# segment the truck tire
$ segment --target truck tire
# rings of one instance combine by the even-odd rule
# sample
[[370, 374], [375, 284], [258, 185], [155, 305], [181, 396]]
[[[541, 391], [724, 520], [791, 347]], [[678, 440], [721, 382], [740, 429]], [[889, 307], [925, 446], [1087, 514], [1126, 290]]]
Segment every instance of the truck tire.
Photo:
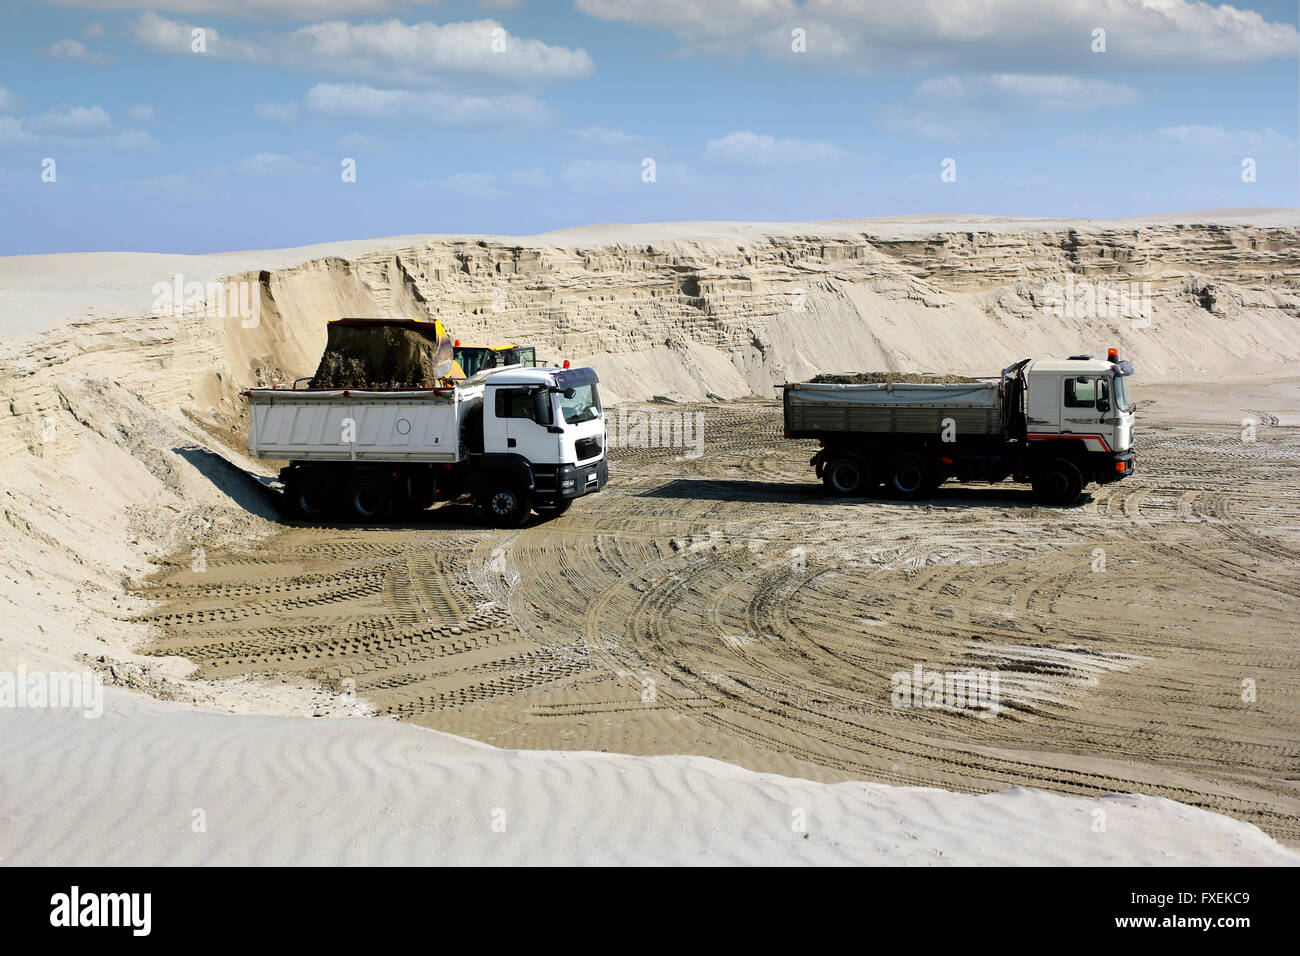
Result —
[[832, 494], [839, 497], [851, 497], [864, 495], [872, 485], [870, 466], [859, 455], [849, 454], [838, 454], [829, 458], [823, 470], [822, 479], [827, 490]]
[[499, 528], [513, 528], [521, 526], [531, 514], [531, 505], [529, 492], [518, 482], [507, 479], [490, 480], [479, 498], [479, 504], [489, 522]]
[[1032, 486], [1035, 497], [1042, 504], [1066, 506], [1074, 503], [1082, 491], [1084, 480], [1079, 468], [1070, 460], [1056, 457], [1045, 462], [1032, 476]]
[[335, 489], [322, 473], [314, 470], [294, 471], [285, 482], [283, 510], [287, 517], [313, 521], [319, 521], [328, 517], [337, 505]]
[[383, 522], [388, 520], [392, 513], [394, 500], [393, 490], [390, 483], [384, 475], [369, 469], [363, 469], [354, 473], [349, 481], [344, 504], [348, 519], [369, 523]]
[[435, 499], [435, 481], [431, 474], [413, 473], [405, 476], [401, 481], [395, 503], [395, 510], [405, 516], [415, 516], [431, 507]]
[[920, 452], [905, 452], [896, 456], [891, 463], [886, 483], [891, 492], [898, 497], [907, 500], [916, 500], [929, 497], [936, 486], [934, 469]]

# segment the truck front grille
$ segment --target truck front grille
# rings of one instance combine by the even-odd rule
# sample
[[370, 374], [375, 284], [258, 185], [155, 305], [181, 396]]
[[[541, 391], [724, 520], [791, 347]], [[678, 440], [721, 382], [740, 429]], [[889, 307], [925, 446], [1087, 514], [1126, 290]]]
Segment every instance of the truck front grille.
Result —
[[601, 441], [597, 438], [586, 438], [575, 441], [575, 450], [578, 461], [588, 460], [599, 456], [602, 450]]

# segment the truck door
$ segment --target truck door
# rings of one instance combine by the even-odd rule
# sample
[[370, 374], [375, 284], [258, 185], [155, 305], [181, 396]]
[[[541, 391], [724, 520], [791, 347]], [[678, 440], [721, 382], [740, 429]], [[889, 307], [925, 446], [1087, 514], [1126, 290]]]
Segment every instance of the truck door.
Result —
[[[559, 440], [561, 436], [547, 431], [553, 421], [537, 421], [538, 402], [534, 399], [538, 391], [536, 387], [521, 386], [517, 387], [499, 387], [496, 391], [496, 416], [505, 424], [505, 448], [499, 450], [519, 454], [536, 464], [553, 464], [559, 462]], [[551, 395], [545, 391], [541, 392], [546, 410], [543, 414], [545, 419], [552, 408]]]
[[1028, 434], [1054, 434], [1059, 431], [1061, 402], [1060, 395], [1061, 376], [1041, 373], [1028, 375], [1029, 383], [1026, 411], [1026, 430]]
[[1101, 442], [1092, 441], [1087, 443], [1090, 450], [1104, 450], [1103, 442], [1109, 445], [1114, 439], [1110, 376], [1093, 374], [1078, 376], [1066, 376], [1063, 380], [1061, 426], [1062, 433], [1100, 436]]

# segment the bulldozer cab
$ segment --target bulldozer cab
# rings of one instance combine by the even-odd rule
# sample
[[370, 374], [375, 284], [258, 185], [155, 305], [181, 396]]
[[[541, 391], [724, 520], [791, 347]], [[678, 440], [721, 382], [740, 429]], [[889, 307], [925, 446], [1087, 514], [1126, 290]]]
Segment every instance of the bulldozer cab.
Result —
[[535, 348], [511, 344], [505, 345], [478, 345], [463, 343], [458, 340], [453, 345], [453, 366], [451, 374], [452, 378], [467, 378], [487, 369], [516, 365], [527, 367], [537, 367]]

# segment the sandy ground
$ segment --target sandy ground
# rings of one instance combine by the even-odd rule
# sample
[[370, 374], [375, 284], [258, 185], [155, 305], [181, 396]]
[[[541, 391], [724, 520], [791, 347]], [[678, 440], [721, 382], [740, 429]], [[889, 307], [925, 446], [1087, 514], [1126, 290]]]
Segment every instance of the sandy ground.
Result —
[[[209, 554], [200, 572], [186, 553], [139, 592], [155, 604], [146, 619], [160, 635], [149, 652], [194, 660], [198, 677], [312, 678], [357, 695], [380, 712], [499, 746], [712, 756], [753, 769], [829, 781], [866, 779], [979, 793], [1015, 784], [1084, 795], [1131, 791], [1173, 799], [1245, 819], [1285, 842], [1300, 844], [1296, 743], [1300, 738], [1300, 662], [1293, 643], [1300, 541], [1300, 436], [1276, 423], [1300, 407], [1298, 382], [1212, 388], [1160, 387], [1141, 393], [1138, 475], [1090, 493], [1074, 509], [1037, 508], [1022, 485], [945, 487], [931, 503], [827, 500], [806, 465], [816, 445], [783, 441], [778, 407], [761, 401], [714, 406], [644, 406], [643, 411], [704, 416], [703, 456], [684, 459], [681, 449], [616, 449], [610, 489], [560, 518], [506, 534], [478, 529], [469, 508], [448, 505], [405, 527], [292, 526], [255, 544]], [[997, 717], [891, 705], [891, 674], [918, 666], [942, 671], [997, 670], [1002, 709]], [[1260, 422], [1253, 443], [1240, 439], [1242, 418]], [[1243, 702], [1243, 681], [1254, 681], [1256, 700]]]
[[[810, 223], [685, 223], [587, 226], [536, 237], [404, 237], [222, 255], [81, 254], [0, 258], [0, 680], [22, 670], [96, 675], [109, 684], [102, 718], [0, 703], [0, 862], [475, 862], [1298, 863], [1297, 838], [1296, 467], [1300, 356], [1298, 211], [1255, 208], [1114, 221], [938, 217]], [[484, 530], [464, 508], [447, 507], [402, 527], [289, 526], [278, 518], [271, 463], [246, 459], [243, 388], [311, 374], [325, 344], [324, 320], [343, 315], [442, 318], [460, 338], [534, 342], [544, 354], [598, 367], [607, 399], [663, 414], [704, 416], [702, 455], [654, 447], [615, 450], [612, 486], [560, 519], [506, 534]], [[983, 374], [1024, 355], [1098, 351], [1114, 343], [1138, 366], [1140, 473], [1068, 510], [1034, 508], [1023, 488], [948, 488], [932, 503], [830, 502], [815, 491], [804, 446], [781, 442], [771, 384], [820, 372], [897, 368]], [[890, 705], [890, 677], [913, 667], [993, 669], [1002, 675], [999, 716]], [[1065, 278], [1152, 285], [1148, 317], [1053, 315], [1043, 296]], [[225, 277], [256, 287], [259, 320], [153, 307], [153, 287], [181, 272], [187, 282]], [[1242, 419], [1257, 421], [1257, 441], [1242, 441]], [[644, 404], [657, 395], [698, 404]]]

